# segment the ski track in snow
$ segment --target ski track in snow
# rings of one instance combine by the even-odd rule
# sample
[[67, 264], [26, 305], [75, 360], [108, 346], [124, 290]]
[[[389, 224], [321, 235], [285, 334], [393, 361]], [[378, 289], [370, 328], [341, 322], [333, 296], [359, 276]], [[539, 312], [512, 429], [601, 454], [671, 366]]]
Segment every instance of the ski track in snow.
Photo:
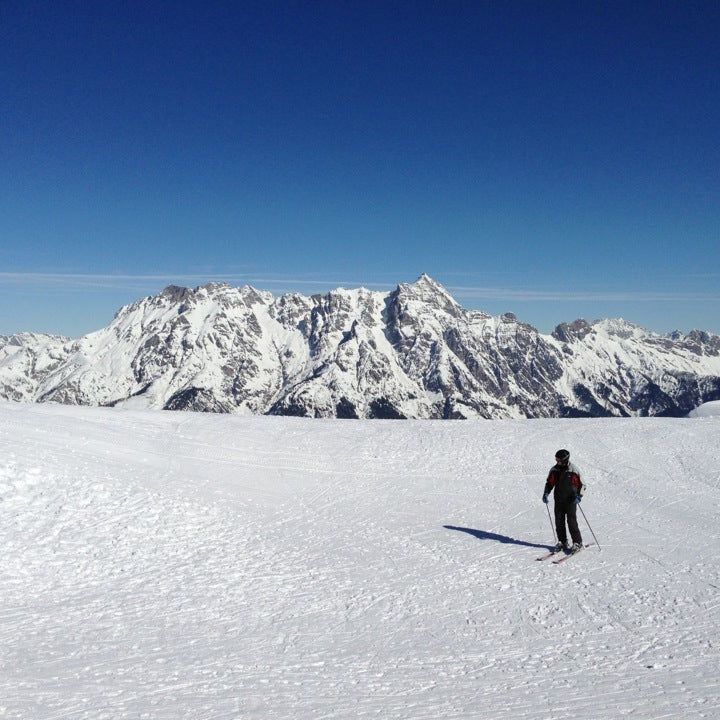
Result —
[[[0, 535], [4, 559], [0, 582], [0, 717], [49, 720], [139, 718], [486, 718], [490, 720], [720, 718], [720, 518], [720, 418], [471, 422], [316, 421], [291, 418], [237, 417], [1, 403], [0, 414]], [[560, 565], [534, 560], [553, 539], [540, 495], [555, 449], [567, 445], [590, 487], [582, 505], [601, 543]], [[580, 515], [585, 542], [593, 539]]]

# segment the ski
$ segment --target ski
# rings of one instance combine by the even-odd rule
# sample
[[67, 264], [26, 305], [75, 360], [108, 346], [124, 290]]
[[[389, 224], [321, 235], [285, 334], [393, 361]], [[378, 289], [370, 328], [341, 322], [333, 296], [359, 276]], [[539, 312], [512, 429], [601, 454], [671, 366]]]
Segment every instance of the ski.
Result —
[[558, 554], [558, 551], [553, 550], [542, 556], [536, 558], [537, 561], [543, 561], [552, 557]]
[[561, 558], [557, 559], [558, 560], [553, 560], [553, 564], [559, 564], [565, 561], [578, 554], [581, 550], [586, 548], [592, 545], [594, 543], [588, 543], [578, 550], [570, 553]]

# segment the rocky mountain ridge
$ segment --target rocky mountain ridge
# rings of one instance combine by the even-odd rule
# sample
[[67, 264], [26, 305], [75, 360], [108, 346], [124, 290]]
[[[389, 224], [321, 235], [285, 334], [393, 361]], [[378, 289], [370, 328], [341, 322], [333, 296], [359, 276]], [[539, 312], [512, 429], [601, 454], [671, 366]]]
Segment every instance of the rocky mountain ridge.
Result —
[[9, 400], [180, 410], [351, 418], [501, 418], [685, 415], [703, 402], [720, 398], [720, 336], [702, 331], [659, 335], [622, 320], [578, 321], [560, 324], [551, 335], [542, 334], [510, 313], [498, 317], [462, 308], [442, 286], [424, 274], [414, 283], [401, 284], [390, 293], [344, 288], [309, 297], [294, 293], [277, 297], [254, 288], [212, 284], [191, 289], [174, 286], [121, 308], [107, 327], [76, 340], [30, 333], [0, 338], [0, 397]]

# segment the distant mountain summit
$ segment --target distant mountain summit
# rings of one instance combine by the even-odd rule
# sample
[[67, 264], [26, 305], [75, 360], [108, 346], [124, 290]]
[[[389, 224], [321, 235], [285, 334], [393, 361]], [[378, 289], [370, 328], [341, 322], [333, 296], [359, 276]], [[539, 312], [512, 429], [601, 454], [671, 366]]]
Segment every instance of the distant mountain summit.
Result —
[[192, 289], [174, 286], [121, 308], [107, 327], [76, 340], [56, 336], [27, 333], [0, 338], [0, 398], [20, 401], [235, 413], [351, 418], [514, 418], [654, 415], [683, 416], [704, 402], [720, 399], [720, 337], [703, 331], [658, 335], [620, 319], [560, 324], [551, 335], [544, 335], [509, 313], [499, 317], [462, 308], [442, 286], [424, 274], [416, 282], [400, 285], [390, 293], [341, 288], [309, 297], [298, 294], [274, 295], [253, 288], [211, 284]]

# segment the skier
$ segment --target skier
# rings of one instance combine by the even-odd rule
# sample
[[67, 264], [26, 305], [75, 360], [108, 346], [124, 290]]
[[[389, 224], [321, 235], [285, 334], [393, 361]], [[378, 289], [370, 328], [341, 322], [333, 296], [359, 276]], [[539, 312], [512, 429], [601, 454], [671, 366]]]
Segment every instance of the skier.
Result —
[[[555, 548], [556, 552], [564, 549], [571, 552], [576, 552], [583, 547], [583, 543], [577, 520], [576, 509], [582, 498], [585, 489], [579, 469], [569, 461], [570, 455], [569, 451], [565, 449], [559, 449], [555, 455], [556, 464], [549, 471], [542, 499], [547, 505], [549, 493], [554, 490], [554, 500], [555, 520], [558, 542]], [[566, 519], [573, 542], [572, 546], [567, 542]]]

